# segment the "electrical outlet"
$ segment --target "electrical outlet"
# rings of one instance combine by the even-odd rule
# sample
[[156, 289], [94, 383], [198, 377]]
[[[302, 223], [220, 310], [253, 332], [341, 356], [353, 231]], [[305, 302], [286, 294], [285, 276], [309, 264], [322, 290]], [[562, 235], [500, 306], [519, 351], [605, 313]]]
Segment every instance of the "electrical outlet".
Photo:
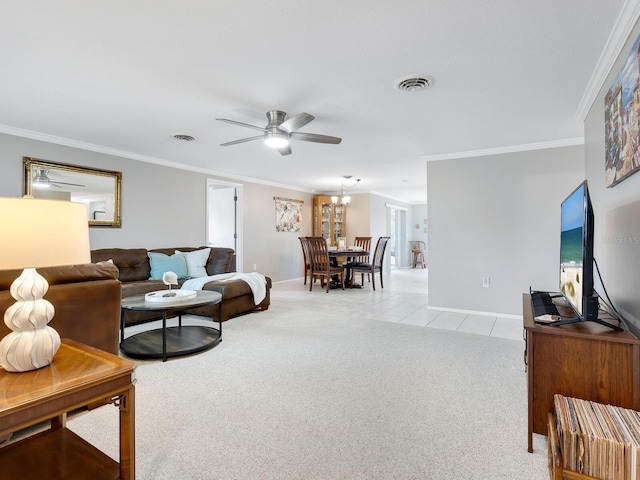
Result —
[[253, 264], [253, 271], [256, 271], [257, 269], [257, 264]]
[[482, 284], [483, 288], [489, 288], [490, 286], [490, 277], [483, 277], [483, 282]]

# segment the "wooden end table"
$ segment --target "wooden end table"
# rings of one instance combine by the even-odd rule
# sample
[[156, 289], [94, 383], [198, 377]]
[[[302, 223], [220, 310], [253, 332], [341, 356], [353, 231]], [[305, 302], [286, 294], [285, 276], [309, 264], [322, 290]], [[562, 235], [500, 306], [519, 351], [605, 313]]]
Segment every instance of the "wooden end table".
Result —
[[[123, 298], [121, 302], [121, 337], [120, 350], [128, 356], [135, 358], [162, 358], [164, 362], [170, 357], [182, 356], [211, 348], [222, 341], [222, 323], [218, 322], [219, 329], [198, 325], [182, 325], [181, 313], [188, 309], [215, 304], [219, 305], [219, 319], [222, 319], [222, 296], [219, 292], [205, 291], [196, 291], [196, 297], [191, 299], [173, 302], [146, 302], [144, 294]], [[145, 312], [157, 312], [162, 315], [162, 327], [135, 334], [125, 339], [124, 334], [125, 323], [124, 318], [126, 310]], [[179, 326], [167, 327], [167, 316], [169, 312], [177, 313], [179, 318]]]
[[[30, 480], [54, 479], [135, 480], [134, 366], [133, 362], [65, 338], [51, 365], [33, 371], [20, 373], [8, 372], [0, 367], [0, 438], [4, 438], [16, 431], [50, 420], [50, 429], [7, 445], [0, 449], [0, 478]], [[119, 408], [120, 459], [118, 463], [71, 431], [66, 428], [66, 413], [86, 406], [97, 407], [108, 403], [113, 404]]]

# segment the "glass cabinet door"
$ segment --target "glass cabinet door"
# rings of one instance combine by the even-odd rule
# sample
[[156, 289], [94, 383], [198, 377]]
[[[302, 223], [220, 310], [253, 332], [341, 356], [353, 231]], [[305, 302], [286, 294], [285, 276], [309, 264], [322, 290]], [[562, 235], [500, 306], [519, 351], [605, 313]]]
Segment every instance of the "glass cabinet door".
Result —
[[322, 204], [322, 229], [321, 236], [326, 239], [331, 239], [331, 224], [332, 204]]
[[338, 237], [343, 237], [344, 225], [344, 206], [340, 204], [336, 204], [334, 207], [335, 208], [334, 215], [334, 224], [333, 245], [338, 245]]

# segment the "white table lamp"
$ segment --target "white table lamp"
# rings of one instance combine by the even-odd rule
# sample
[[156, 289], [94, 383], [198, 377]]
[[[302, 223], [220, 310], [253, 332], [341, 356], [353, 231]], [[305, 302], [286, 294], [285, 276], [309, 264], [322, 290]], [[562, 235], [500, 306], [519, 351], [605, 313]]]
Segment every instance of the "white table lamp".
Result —
[[48, 289], [48, 281], [37, 272], [35, 268], [90, 263], [90, 253], [87, 208], [82, 204], [64, 201], [26, 198], [0, 198], [0, 223], [2, 230], [0, 237], [0, 270], [25, 269], [11, 285], [10, 294], [17, 302], [6, 309], [3, 322], [13, 331], [0, 340], [0, 364], [6, 371], [19, 372], [34, 370], [50, 364], [60, 345], [60, 338], [57, 332], [46, 324], [54, 317], [54, 306], [43, 298]]

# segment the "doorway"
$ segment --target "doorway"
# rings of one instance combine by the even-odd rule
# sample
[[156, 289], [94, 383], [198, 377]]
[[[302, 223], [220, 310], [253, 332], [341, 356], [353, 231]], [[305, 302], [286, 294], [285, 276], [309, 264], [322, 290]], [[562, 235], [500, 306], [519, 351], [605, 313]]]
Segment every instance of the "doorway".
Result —
[[390, 204], [386, 204], [387, 210], [387, 234], [390, 238], [387, 248], [389, 252], [389, 259], [387, 271], [393, 269], [400, 268], [405, 264], [407, 239], [406, 234], [406, 217], [407, 209], [405, 208]]
[[242, 257], [242, 185], [213, 179], [207, 179], [206, 210], [206, 241], [208, 246], [231, 248], [235, 251], [235, 263], [236, 271], [243, 272]]

